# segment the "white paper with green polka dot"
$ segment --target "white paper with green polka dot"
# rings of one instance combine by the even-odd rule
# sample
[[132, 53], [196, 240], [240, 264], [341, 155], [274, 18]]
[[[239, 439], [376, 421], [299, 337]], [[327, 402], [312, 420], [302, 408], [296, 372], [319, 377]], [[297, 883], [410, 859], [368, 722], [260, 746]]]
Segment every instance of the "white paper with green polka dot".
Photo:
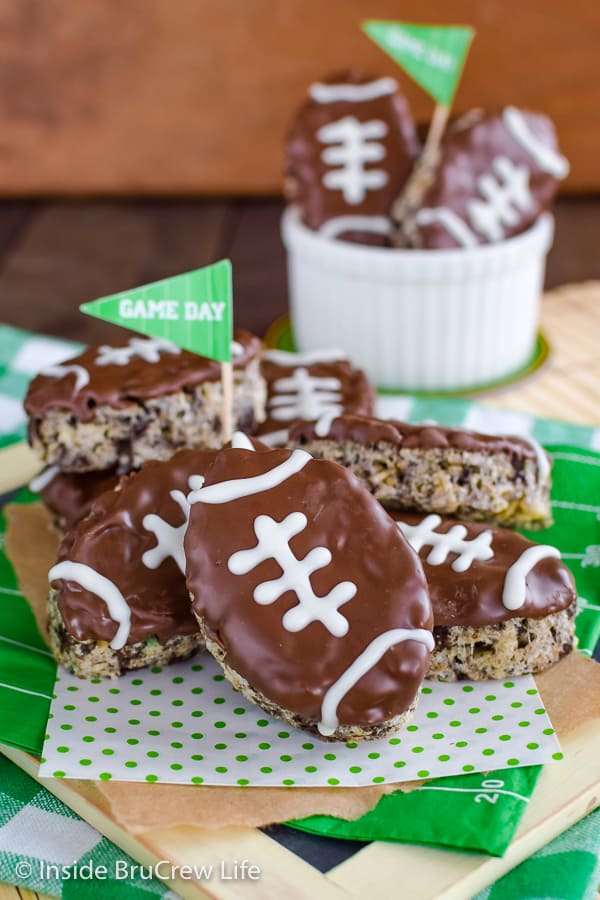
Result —
[[221, 785], [357, 786], [544, 763], [561, 758], [560, 748], [530, 675], [504, 682], [443, 684], [426, 681], [414, 721], [396, 736], [384, 740], [353, 743], [325, 742], [306, 732], [295, 731], [248, 702], [226, 682], [217, 664], [207, 655], [171, 666], [130, 673], [117, 680], [83, 681], [59, 669], [40, 770], [42, 776]]

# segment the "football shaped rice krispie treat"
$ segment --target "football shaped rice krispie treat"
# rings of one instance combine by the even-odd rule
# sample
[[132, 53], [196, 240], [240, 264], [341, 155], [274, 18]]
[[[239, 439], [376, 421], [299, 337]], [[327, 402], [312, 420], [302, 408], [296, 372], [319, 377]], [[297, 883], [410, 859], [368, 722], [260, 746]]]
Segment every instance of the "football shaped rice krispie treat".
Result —
[[549, 495], [551, 469], [550, 458], [537, 443], [516, 437], [495, 436], [435, 425], [413, 425], [393, 420], [383, 420], [362, 416], [345, 415], [340, 417], [324, 416], [318, 422], [300, 423], [290, 429], [289, 446], [302, 447], [317, 458], [332, 460], [350, 469], [380, 502], [387, 505], [514, 526], [541, 527], [551, 522]]
[[[126, 471], [137, 468], [147, 459], [166, 459], [182, 447], [219, 447], [222, 443], [222, 388], [219, 362], [185, 351], [165, 340], [132, 337], [125, 346], [90, 348], [73, 359], [44, 371], [32, 381], [24, 404], [29, 418], [29, 438], [31, 445], [46, 465], [58, 465], [63, 472], [87, 472], [116, 468]], [[233, 403], [234, 426], [251, 432], [264, 415], [265, 387], [260, 371], [261, 341], [246, 331], [236, 331], [233, 347], [234, 384]]]
[[184, 659], [204, 646], [192, 612], [184, 576], [183, 534], [188, 520], [187, 493], [200, 485], [216, 451], [181, 450], [166, 462], [150, 461], [138, 472], [122, 478], [117, 489], [106, 491], [92, 503], [90, 512], [67, 533], [59, 547], [57, 564], [50, 570], [49, 629], [51, 647], [57, 661], [79, 677], [117, 676], [127, 670]]
[[398, 527], [422, 560], [429, 587], [433, 609], [435, 645], [427, 677], [441, 681], [498, 679], [543, 671], [570, 652], [575, 645], [574, 621], [577, 608], [577, 595], [572, 574], [561, 561], [559, 551], [552, 546], [536, 544], [511, 530], [432, 515], [403, 513], [398, 516]]
[[381, 738], [403, 726], [411, 717], [433, 645], [431, 607], [421, 564], [388, 514], [347, 470], [328, 462], [313, 460], [305, 451], [280, 449], [259, 453], [238, 443], [238, 448], [219, 450], [201, 488], [189, 494], [190, 518], [184, 544], [192, 607], [209, 651], [221, 665], [228, 680], [250, 700], [288, 723], [335, 740]]
[[370, 415], [374, 413], [376, 394], [363, 371], [354, 369], [343, 352], [336, 350], [320, 350], [309, 353], [299, 353], [276, 350], [266, 350], [262, 358], [261, 371], [266, 383], [267, 394], [266, 405], [266, 418], [258, 427], [257, 433], [262, 441], [272, 446], [286, 446], [289, 429], [293, 424], [301, 420], [316, 420], [325, 414], [335, 414], [352, 413]]

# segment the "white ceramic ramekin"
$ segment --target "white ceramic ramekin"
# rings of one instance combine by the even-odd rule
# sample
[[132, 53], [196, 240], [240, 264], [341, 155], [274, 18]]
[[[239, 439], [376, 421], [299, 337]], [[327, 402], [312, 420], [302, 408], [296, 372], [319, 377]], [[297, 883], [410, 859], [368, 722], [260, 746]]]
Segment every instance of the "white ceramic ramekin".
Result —
[[553, 218], [547, 213], [527, 232], [502, 242], [469, 249], [413, 250], [379, 248], [329, 239], [301, 224], [297, 210], [289, 208], [283, 216], [282, 233], [287, 252], [291, 319], [297, 350], [307, 351], [334, 346], [342, 348], [356, 367], [364, 369], [374, 384], [381, 388], [442, 391], [478, 387], [511, 375], [530, 362], [535, 347], [546, 255], [553, 240]]

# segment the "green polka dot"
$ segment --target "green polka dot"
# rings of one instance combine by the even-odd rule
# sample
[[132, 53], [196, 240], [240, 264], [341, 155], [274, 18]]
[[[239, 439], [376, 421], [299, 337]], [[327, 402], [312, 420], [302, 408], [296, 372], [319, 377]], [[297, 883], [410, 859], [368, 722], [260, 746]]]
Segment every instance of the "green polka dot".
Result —
[[428, 687], [423, 687], [422, 689], [422, 693], [425, 694], [430, 694], [432, 693], [432, 689]]
[[109, 689], [109, 693], [116, 695], [120, 694], [120, 689], [116, 687], [114, 687]]
[[244, 755], [238, 755], [235, 757], [237, 761], [242, 762], [244, 762], [248, 760], [248, 756]]
[[545, 709], [543, 708], [537, 708], [534, 710], [534, 714], [537, 715], [545, 715]]
[[306, 750], [310, 750], [314, 749], [314, 744], [309, 742], [306, 742], [302, 744], [302, 748]]
[[434, 712], [428, 712], [426, 715], [428, 718], [433, 719], [437, 718], [438, 717], [438, 713]]
[[535, 695], [538, 693], [537, 689], [533, 688], [529, 689], [525, 692], [529, 695]]
[[539, 749], [539, 744], [534, 742], [531, 742], [526, 745], [528, 749], [532, 750], [536, 750]]
[[154, 783], [158, 781], [159, 780], [157, 775], [153, 774], [147, 774], [145, 780], [149, 783]]
[[354, 765], [354, 766], [349, 767], [349, 772], [356, 774], [360, 773], [363, 769], [359, 766]]
[[148, 730], [147, 734], [150, 736], [158, 736], [160, 735], [160, 731], [155, 729], [150, 729], [152, 730]]
[[224, 728], [226, 727], [226, 723], [223, 721], [218, 721], [214, 723], [214, 727], [219, 728]]
[[504, 716], [500, 714], [497, 714], [492, 716], [492, 720], [495, 721], [502, 721], [504, 718]]
[[110, 726], [108, 726], [104, 728], [104, 732], [110, 734], [116, 733], [117, 728]]
[[79, 687], [74, 685], [70, 685], [72, 686], [68, 686], [67, 690], [72, 692], [80, 690], [79, 689]]
[[487, 748], [482, 751], [482, 753], [483, 755], [488, 756], [494, 755], [495, 751], [491, 748]]
[[512, 740], [511, 739], [511, 735], [505, 734], [503, 734], [499, 736], [499, 740], [504, 742]]
[[406, 763], [406, 762], [402, 760], [397, 760], [399, 761], [395, 761], [393, 765], [397, 768], [401, 768], [405, 767]]
[[172, 683], [175, 684], [179, 684], [184, 683], [184, 678], [180, 676], [179, 676], [172, 678]]
[[154, 674], [160, 674], [162, 671], [162, 667], [157, 665], [158, 666], [153, 666], [150, 671]]
[[474, 770], [474, 766], [470, 764], [467, 764], [462, 766], [462, 771], [466, 773], [468, 772], [472, 772]]
[[384, 777], [380, 776], [375, 776], [377, 777], [372, 778], [372, 782], [375, 783], [381, 783], [385, 781]]
[[213, 676], [213, 680], [216, 682], [220, 682], [224, 681], [225, 677], [223, 674], [217, 674]]
[[221, 697], [218, 697], [213, 699], [213, 703], [219, 705], [225, 703], [225, 699]]
[[427, 770], [421, 770], [417, 772], [418, 777], [421, 778], [425, 778], [429, 776], [431, 773]]
[[496, 695], [490, 694], [488, 695], [486, 695], [484, 699], [488, 702], [492, 702], [496, 700]]
[[172, 742], [171, 742], [170, 746], [175, 749], [179, 749], [183, 748], [183, 743], [176, 741]]
[[333, 778], [328, 778], [328, 784], [334, 786], [339, 784], [339, 779], [332, 777]]
[[73, 726], [69, 724], [63, 724], [60, 726], [62, 730], [71, 730]]
[[267, 750], [271, 747], [270, 743], [264, 742], [260, 742], [258, 745], [259, 749], [263, 750]]
[[470, 714], [477, 714], [481, 712], [480, 708], [474, 707], [473, 707], [468, 710]]
[[64, 753], [69, 752], [69, 748], [65, 746], [60, 746], [58, 747], [57, 748], [57, 752]]
[[151, 750], [149, 752], [148, 750], [146, 755], [150, 758], [156, 758], [160, 755], [159, 754], [157, 751]]
[[419, 753], [423, 752], [424, 748], [421, 746], [416, 746], [412, 748], [412, 753]]
[[459, 727], [461, 724], [462, 723], [458, 720], [453, 720], [449, 722], [449, 725], [452, 727]]
[[236, 715], [241, 715], [245, 714], [246, 710], [244, 708], [238, 707], [236, 708], [234, 708], [233, 713]]
[[240, 739], [244, 739], [247, 737], [246, 733], [240, 732], [236, 733], [235, 734], [235, 738]]
[[445, 762], [450, 760], [451, 757], [450, 756], [446, 754], [443, 754], [438, 756], [438, 760], [441, 762]]
[[[97, 717], [92, 715], [85, 717], [85, 721], [89, 722], [93, 722], [97, 721]], [[69, 726], [69, 728], [71, 727], [73, 726]]]
[[159, 710], [151, 710], [150, 712], [149, 710], [149, 715], [155, 717], [159, 717], [161, 714]]
[[280, 760], [283, 762], [289, 762], [292, 760], [292, 756], [288, 754], [282, 754], [284, 755], [280, 755]]
[[79, 763], [81, 766], [87, 766], [92, 765], [92, 761], [89, 759], [81, 759], [80, 758]]
[[401, 739], [397, 738], [392, 738], [388, 741], [389, 745], [394, 746], [398, 745], [401, 743]]
[[227, 748], [227, 744], [225, 743], [218, 743], [214, 745], [215, 749], [220, 750], [228, 749]]
[[64, 778], [65, 776], [65, 772], [60, 770], [57, 770], [53, 772], [53, 776], [56, 778]]
[[138, 764], [136, 761], [126, 761], [125, 764], [126, 767], [131, 768], [136, 768]]
[[350, 742], [346, 742], [346, 747], [349, 749], [356, 749], [358, 745], [357, 742], [349, 741]]
[[76, 707], [75, 706], [71, 704], [68, 704], [63, 707], [65, 711], [71, 711], [75, 710]]
[[176, 707], [180, 707], [184, 705], [184, 701], [177, 699], [172, 701], [171, 705]]
[[203, 692], [203, 688], [199, 687], [194, 687], [191, 691], [191, 693], [196, 695], [204, 693]]
[[552, 728], [545, 728], [542, 733], [545, 735], [553, 735], [554, 733], [554, 729]]
[[282, 780], [282, 784], [288, 786], [294, 785], [295, 783], [293, 779], [287, 778]]
[[519, 765], [519, 760], [515, 758], [511, 758], [507, 760], [507, 765], [511, 766], [515, 766]]
[[290, 733], [286, 731], [282, 731], [278, 733], [278, 737], [281, 739], [286, 739], [290, 737]]
[[269, 774], [272, 773], [272, 768], [268, 766], [263, 766], [265, 767], [261, 767], [260, 771], [265, 774]]
[[487, 728], [483, 727], [478, 727], [480, 728], [475, 729], [475, 733], [478, 734], [482, 734], [487, 733]]
[[192, 666], [192, 671], [201, 671], [203, 668], [204, 667], [200, 664], [195, 664], [193, 665]]
[[264, 719], [259, 719], [256, 724], [260, 727], [265, 727], [269, 725], [268, 720]]
[[514, 687], [514, 683], [510, 681], [506, 681], [508, 682], [504, 682], [503, 685], [505, 688], [509, 688], [509, 689]]
[[440, 733], [434, 733], [432, 736], [433, 739], [438, 740], [442, 739], [444, 738], [444, 734]]
[[466, 685], [462, 687], [462, 691], [466, 693], [469, 693], [473, 691], [475, 689], [470, 685]]
[[332, 753], [327, 753], [325, 754], [324, 755], [324, 759], [331, 761], [336, 759], [336, 755]]
[[99, 702], [99, 698], [95, 696], [90, 696], [87, 698], [89, 702], [94, 702], [92, 703]]
[[200, 754], [192, 754], [190, 758], [194, 761], [202, 761], [204, 760], [204, 756]]
[[562, 752], [556, 752], [552, 754], [552, 759], [558, 761], [563, 760], [564, 756]]
[[133, 706], [141, 705], [142, 701], [138, 699], [134, 699], [130, 700], [130, 705], [135, 705]]
[[127, 739], [127, 744], [134, 746], [138, 744], [139, 742], [139, 740], [135, 738], [131, 738]]
[[378, 759], [380, 758], [380, 754], [379, 753], [374, 751], [368, 754], [368, 758], [373, 759]]
[[109, 707], [111, 708], [107, 708], [106, 712], [110, 714], [115, 714], [119, 712], [119, 710], [118, 709], [114, 707]]
[[449, 706], [453, 706], [455, 703], [454, 699], [450, 698], [445, 698], [443, 701], [444, 705]]
[[91, 679], [91, 683], [94, 684], [98, 684], [102, 683], [102, 679], [98, 677], [96, 677]]
[[[196, 710], [192, 711], [191, 715], [196, 718], [204, 716], [203, 715], [203, 711], [199, 710]], [[225, 723], [219, 724], [220, 723], [215, 723], [215, 727], [225, 727]]]
[[247, 779], [242, 778], [237, 780], [237, 784], [241, 786], [245, 786], [249, 784], [249, 780]]
[[456, 747], [459, 748], [463, 748], [467, 746], [468, 746], [468, 742], [463, 740], [456, 742]]
[[409, 732], [417, 732], [419, 729], [420, 728], [416, 725], [410, 725], [405, 729]]
[[529, 727], [531, 723], [529, 721], [525, 720], [518, 722], [519, 727], [525, 728], [523, 727]]
[[103, 749], [102, 750], [102, 754], [105, 755], [114, 755], [114, 750], [110, 748], [105, 748]]
[[193, 740], [200, 740], [204, 737], [203, 733], [198, 732], [194, 732], [191, 736]]
[[197, 785], [203, 784], [204, 780], [203, 778], [198, 776], [195, 776], [191, 778], [191, 782], [194, 784], [199, 784]]
[[139, 678], [136, 678], [131, 681], [132, 686], [133, 685], [134, 685], [138, 686], [143, 684], [143, 679]]
[[317, 767], [313, 765], [309, 765], [305, 767], [305, 771], [309, 773], [313, 773], [317, 771]]
[[83, 736], [82, 740], [87, 743], [89, 743], [94, 742], [95, 738], [93, 736], [87, 735], [85, 736]]
[[174, 763], [170, 765], [171, 770], [178, 771], [182, 769], [184, 767], [180, 764], [178, 763]]
[[183, 723], [178, 721], [173, 721], [175, 722], [171, 722], [171, 727], [176, 728], [181, 728], [183, 727]]
[[523, 703], [519, 701], [514, 701], [516, 702], [511, 703], [511, 708], [516, 708], [514, 709], [521, 708], [523, 705]]

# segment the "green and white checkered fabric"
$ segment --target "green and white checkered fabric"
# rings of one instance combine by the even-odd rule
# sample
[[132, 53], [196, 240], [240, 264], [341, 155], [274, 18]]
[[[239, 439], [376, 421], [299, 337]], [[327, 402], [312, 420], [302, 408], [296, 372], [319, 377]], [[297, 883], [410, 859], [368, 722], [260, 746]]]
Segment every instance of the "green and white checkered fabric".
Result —
[[60, 339], [38, 335], [6, 325], [0, 325], [0, 448], [24, 440], [26, 432], [26, 420], [22, 404], [29, 383], [32, 377], [45, 368], [63, 361], [79, 352], [83, 345]]

